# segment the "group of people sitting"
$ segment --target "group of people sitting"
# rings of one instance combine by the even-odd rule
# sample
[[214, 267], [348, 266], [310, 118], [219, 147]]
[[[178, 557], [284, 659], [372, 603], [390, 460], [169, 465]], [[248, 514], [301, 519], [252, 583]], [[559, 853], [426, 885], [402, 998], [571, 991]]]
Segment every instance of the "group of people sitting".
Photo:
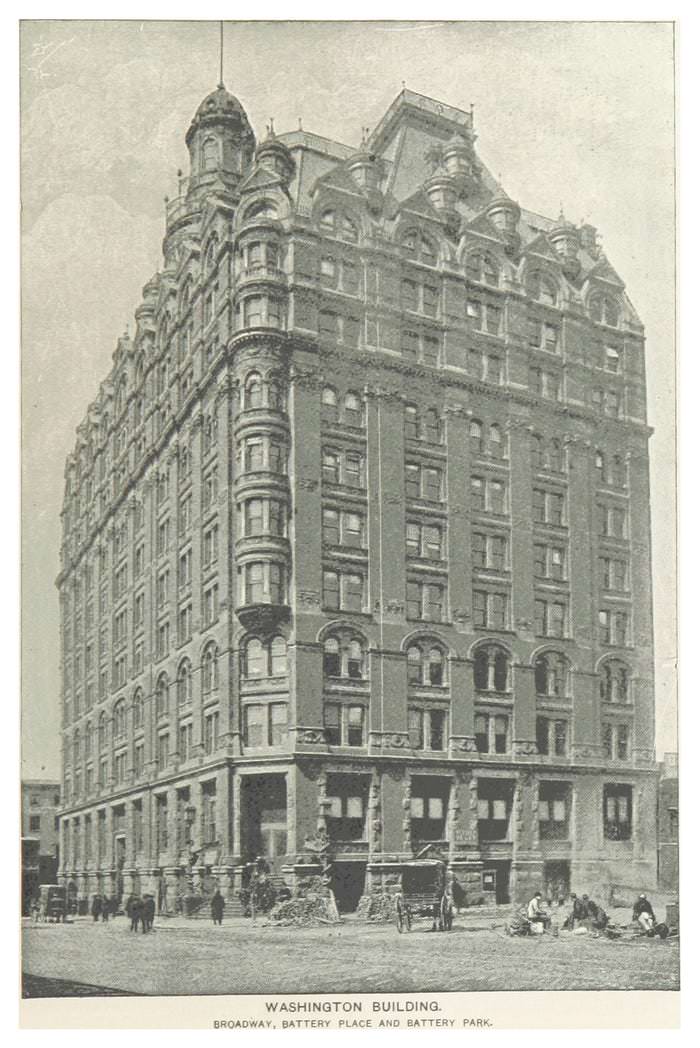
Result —
[[147, 894], [142, 897], [132, 893], [128, 898], [125, 907], [125, 911], [127, 916], [130, 921], [130, 931], [138, 932], [140, 924], [143, 934], [152, 930], [156, 907], [155, 900], [153, 895]]
[[[604, 932], [609, 928], [610, 918], [603, 908], [586, 894], [579, 896], [575, 893], [570, 893], [571, 909], [563, 924], [563, 928], [572, 931], [582, 927], [593, 931]], [[632, 922], [647, 934], [653, 936], [658, 929], [667, 927], [657, 923], [653, 908], [644, 894], [640, 894], [633, 907]], [[551, 910], [544, 903], [541, 891], [536, 891], [528, 904], [526, 914], [529, 927], [540, 925], [543, 931], [549, 929], [552, 924]]]

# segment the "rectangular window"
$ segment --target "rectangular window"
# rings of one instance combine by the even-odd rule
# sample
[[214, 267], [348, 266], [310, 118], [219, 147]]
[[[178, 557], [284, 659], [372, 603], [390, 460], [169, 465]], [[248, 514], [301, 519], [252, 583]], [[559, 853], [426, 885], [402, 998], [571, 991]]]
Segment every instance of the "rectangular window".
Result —
[[339, 511], [332, 509], [324, 509], [322, 513], [323, 533], [323, 540], [325, 544], [336, 546], [340, 544]]
[[605, 784], [603, 790], [603, 821], [605, 837], [610, 840], [629, 840], [632, 835], [632, 787], [627, 785]]
[[340, 607], [340, 587], [338, 574], [334, 572], [324, 571], [323, 576], [323, 603], [325, 607], [337, 611]]
[[209, 755], [215, 752], [218, 746], [219, 711], [215, 710], [206, 714], [204, 720], [204, 746], [205, 754]]
[[405, 476], [406, 498], [410, 500], [420, 499], [420, 467], [413, 464], [407, 464], [405, 468]]

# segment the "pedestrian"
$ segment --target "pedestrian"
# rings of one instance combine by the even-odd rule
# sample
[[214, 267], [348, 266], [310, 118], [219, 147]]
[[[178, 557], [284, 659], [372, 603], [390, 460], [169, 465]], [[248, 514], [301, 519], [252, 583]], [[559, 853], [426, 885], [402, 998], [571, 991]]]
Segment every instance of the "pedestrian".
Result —
[[93, 897], [91, 911], [94, 923], [98, 921], [102, 913], [102, 896], [97, 892]]
[[132, 909], [134, 903], [138, 897], [134, 892], [131, 892], [128, 897], [124, 909], [125, 913], [128, 919], [131, 920], [132, 914]]
[[638, 923], [639, 925], [646, 934], [653, 936], [656, 923], [655, 915], [652, 907], [645, 894], [640, 894], [633, 907], [632, 916], [632, 920]]
[[132, 896], [130, 908], [130, 930], [133, 932], [138, 932], [139, 926], [143, 919], [144, 903], [140, 896]]
[[541, 924], [543, 931], [550, 925], [550, 918], [548, 912], [541, 906], [542, 894], [540, 891], [536, 891], [533, 897], [530, 901], [527, 908], [527, 918], [531, 925], [537, 924]]
[[573, 931], [577, 926], [585, 920], [586, 916], [586, 909], [585, 902], [578, 897], [576, 893], [571, 893], [570, 898], [572, 907], [570, 915], [566, 919], [564, 926]]
[[219, 889], [217, 888], [211, 900], [211, 915], [214, 924], [222, 925], [222, 921], [225, 905], [225, 901]]
[[143, 902], [142, 913], [141, 917], [143, 934], [152, 930], [155, 913], [155, 899], [153, 895], [147, 894]]
[[609, 918], [604, 909], [586, 895], [582, 897], [585, 907], [585, 919], [588, 923], [591, 929], [599, 931], [604, 930], [609, 922]]
[[105, 895], [103, 895], [101, 901], [101, 911], [102, 921], [106, 923], [109, 917], [110, 905], [109, 898]]

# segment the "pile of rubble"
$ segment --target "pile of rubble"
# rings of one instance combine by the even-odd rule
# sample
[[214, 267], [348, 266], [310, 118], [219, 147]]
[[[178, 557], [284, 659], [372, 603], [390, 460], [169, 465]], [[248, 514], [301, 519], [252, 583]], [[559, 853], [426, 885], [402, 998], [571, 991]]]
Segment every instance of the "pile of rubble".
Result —
[[393, 922], [396, 917], [396, 905], [395, 896], [380, 892], [374, 892], [365, 896], [361, 900], [357, 910], [357, 915], [360, 919], [371, 922]]
[[278, 926], [321, 926], [341, 923], [333, 894], [327, 890], [310, 891], [274, 905], [268, 915], [270, 922]]

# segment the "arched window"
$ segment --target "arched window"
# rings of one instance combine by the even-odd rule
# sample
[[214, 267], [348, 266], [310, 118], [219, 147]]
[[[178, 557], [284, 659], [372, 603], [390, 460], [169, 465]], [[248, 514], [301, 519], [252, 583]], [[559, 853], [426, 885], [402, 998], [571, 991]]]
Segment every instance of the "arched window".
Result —
[[526, 290], [529, 297], [550, 306], [556, 306], [558, 298], [556, 283], [552, 278], [544, 274], [540, 270], [529, 271], [526, 280]]
[[211, 170], [217, 168], [219, 161], [219, 144], [216, 138], [210, 136], [206, 138], [202, 144], [201, 151], [201, 162], [202, 170]]
[[178, 670], [177, 681], [177, 703], [179, 708], [192, 702], [192, 680], [191, 665], [188, 659], [183, 659]]
[[561, 443], [557, 438], [553, 438], [550, 442], [549, 449], [549, 469], [555, 472], [563, 472], [564, 466], [564, 462], [563, 451]]
[[266, 218], [275, 219], [279, 216], [276, 208], [270, 201], [264, 201], [259, 203], [252, 205], [245, 214], [244, 221], [247, 222], [256, 219]]
[[604, 663], [599, 673], [600, 695], [603, 701], [628, 705], [631, 701], [631, 691], [630, 672], [628, 666], [618, 660], [609, 660]]
[[362, 402], [359, 396], [353, 392], [348, 392], [345, 397], [344, 406], [344, 421], [347, 425], [358, 428], [362, 426]]
[[134, 694], [133, 703], [133, 709], [132, 718], [134, 731], [137, 731], [144, 727], [144, 701], [143, 694], [139, 688]]
[[114, 706], [113, 715], [113, 731], [115, 741], [124, 738], [126, 734], [126, 704], [124, 700], [120, 698]]
[[496, 263], [490, 255], [480, 252], [475, 252], [468, 256], [466, 264], [466, 272], [469, 280], [476, 283], [482, 283], [490, 286], [497, 287], [499, 283], [499, 268]]
[[365, 678], [366, 674], [366, 645], [364, 639], [348, 630], [339, 630], [324, 639], [323, 656], [324, 677], [334, 677], [358, 680]]
[[424, 437], [427, 442], [439, 445], [442, 441], [442, 427], [440, 418], [437, 412], [433, 409], [429, 409], [425, 412], [424, 421]]
[[558, 699], [567, 699], [570, 695], [570, 667], [567, 659], [558, 652], [546, 652], [537, 656], [534, 666], [535, 690], [538, 697]]
[[167, 716], [168, 710], [168, 683], [167, 676], [163, 674], [158, 678], [155, 695], [156, 703], [156, 717], [160, 718]]
[[245, 382], [245, 407], [247, 410], [263, 407], [263, 389], [261, 377], [258, 373], [254, 372], [248, 376]]
[[406, 438], [413, 440], [419, 440], [419, 416], [417, 407], [414, 405], [406, 405], [404, 411], [404, 434]]
[[331, 209], [325, 209], [320, 216], [319, 221], [320, 227], [329, 232], [333, 232], [335, 228], [335, 212]]
[[489, 452], [492, 458], [503, 458], [504, 451], [503, 444], [503, 435], [500, 426], [496, 424], [492, 424], [489, 428]]
[[287, 646], [286, 639], [282, 636], [274, 636], [270, 642], [269, 647], [270, 658], [269, 659], [270, 676], [286, 676], [288, 671], [287, 664]]
[[483, 451], [483, 424], [478, 420], [474, 419], [470, 421], [469, 428], [469, 433], [471, 450], [473, 454], [481, 454]]
[[218, 648], [214, 645], [208, 645], [203, 654], [202, 681], [203, 693], [207, 696], [218, 689]]
[[434, 641], [427, 638], [416, 642], [407, 649], [407, 675], [409, 685], [425, 687], [441, 687], [447, 684], [446, 657], [444, 649], [436, 645]]
[[479, 647], [474, 655], [473, 670], [473, 677], [475, 690], [481, 692], [494, 692], [502, 693], [510, 691], [510, 659], [507, 651], [498, 645], [492, 644], [486, 644]]
[[252, 679], [261, 678], [267, 675], [266, 670], [265, 648], [259, 638], [250, 638], [246, 644], [244, 649], [243, 670], [243, 676], [247, 679]]
[[324, 643], [323, 667], [325, 676], [339, 677], [341, 672], [340, 644], [337, 638], [333, 637], [327, 637]]
[[436, 266], [438, 257], [436, 248], [431, 240], [426, 237], [416, 229], [406, 232], [401, 243], [403, 251], [405, 257], [429, 266]]
[[338, 422], [338, 401], [336, 391], [331, 387], [324, 387], [322, 391], [321, 400], [322, 417], [323, 421], [333, 423]]

